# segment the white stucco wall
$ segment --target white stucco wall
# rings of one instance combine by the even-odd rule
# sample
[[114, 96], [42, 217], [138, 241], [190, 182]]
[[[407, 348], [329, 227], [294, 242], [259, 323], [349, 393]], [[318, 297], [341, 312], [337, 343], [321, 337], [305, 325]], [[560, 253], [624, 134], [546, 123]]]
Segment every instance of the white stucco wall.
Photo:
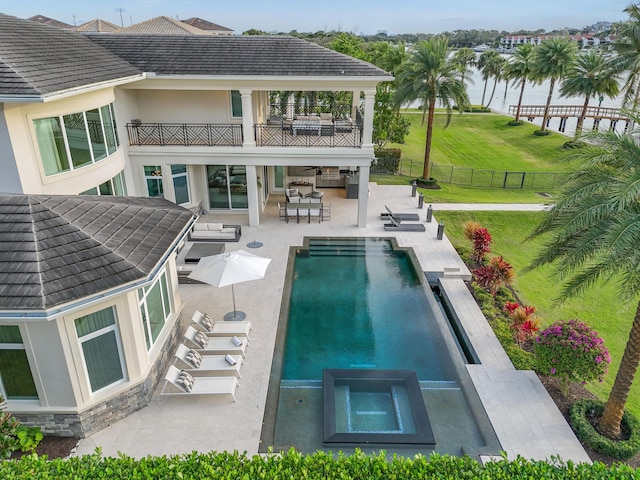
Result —
[[[19, 183], [19, 187], [15, 185], [15, 176], [0, 176], [0, 191], [10, 191], [33, 194], [77, 194], [90, 189], [112, 178], [125, 168], [126, 158], [122, 144], [127, 139], [120, 136], [121, 146], [116, 153], [96, 163], [68, 172], [46, 176], [43, 169], [33, 126], [33, 120], [89, 110], [112, 103], [114, 99], [113, 87], [94, 92], [82, 94], [69, 98], [45, 103], [21, 104], [4, 104], [4, 111], [7, 124], [7, 133], [10, 139]], [[11, 159], [3, 154], [0, 161], [7, 162]]]

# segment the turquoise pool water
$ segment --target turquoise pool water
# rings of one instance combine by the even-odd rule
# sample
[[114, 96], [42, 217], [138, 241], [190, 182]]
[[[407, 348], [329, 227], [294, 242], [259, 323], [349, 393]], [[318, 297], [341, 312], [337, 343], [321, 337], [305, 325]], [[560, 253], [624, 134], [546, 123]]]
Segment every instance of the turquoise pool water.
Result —
[[416, 272], [406, 251], [393, 251], [388, 240], [367, 239], [346, 250], [343, 245], [330, 249], [324, 241], [311, 242], [310, 251], [302, 251], [295, 257], [282, 380], [322, 379], [322, 369], [332, 368], [415, 369], [420, 380], [452, 380], [456, 378], [442, 330], [434, 320], [433, 302], [429, 303], [424, 283]]
[[[464, 360], [444, 316], [415, 260], [410, 251], [393, 248], [391, 240], [376, 238], [305, 238], [305, 248], [297, 248], [291, 254], [284, 294], [261, 445], [264, 450], [272, 444], [277, 451], [293, 447], [309, 453], [319, 449], [337, 449], [322, 443], [322, 369], [360, 369], [415, 370], [436, 440], [436, 446], [422, 448], [384, 445], [384, 450], [408, 455], [427, 450], [453, 454], [480, 452], [494, 454], [499, 452], [498, 442], [466, 373]], [[348, 452], [352, 445], [340, 449]]]

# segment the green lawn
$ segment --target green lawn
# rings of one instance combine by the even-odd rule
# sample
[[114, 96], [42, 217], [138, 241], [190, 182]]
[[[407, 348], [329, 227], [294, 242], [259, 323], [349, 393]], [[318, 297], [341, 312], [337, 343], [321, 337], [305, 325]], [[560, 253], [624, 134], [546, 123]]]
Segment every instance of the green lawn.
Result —
[[[445, 232], [454, 245], [460, 244], [468, 246], [468, 242], [462, 234], [464, 223], [469, 220], [479, 221], [493, 236], [493, 254], [502, 256], [514, 266], [517, 275], [515, 287], [523, 303], [535, 306], [543, 324], [547, 325], [561, 319], [580, 318], [595, 328], [604, 339], [612, 357], [610, 372], [603, 383], [591, 383], [588, 388], [603, 399], [607, 397], [627, 341], [636, 305], [623, 303], [618, 300], [617, 290], [615, 282], [602, 283], [579, 298], [575, 298], [560, 304], [557, 299], [560, 281], [549, 267], [523, 274], [523, 270], [542, 246], [544, 239], [523, 242], [541, 219], [542, 213], [522, 212], [438, 212], [436, 206], [434, 214], [438, 221], [445, 221]], [[640, 382], [636, 382], [630, 394], [627, 406], [630, 411], [640, 416]]]
[[[459, 115], [455, 113], [449, 127], [444, 129], [446, 115], [435, 115], [433, 135], [431, 161], [441, 165], [452, 165], [469, 168], [517, 171], [566, 171], [572, 169], [571, 163], [566, 161], [567, 151], [561, 147], [569, 138], [556, 132], [549, 136], [537, 137], [532, 133], [540, 127], [527, 123], [518, 127], [508, 127], [507, 123], [512, 117], [495, 114], [467, 114]], [[426, 132], [426, 125], [421, 125], [422, 115], [407, 113], [411, 123], [411, 130], [403, 145], [390, 143], [390, 147], [402, 149], [402, 161], [421, 165], [423, 161]]]
[[[423, 189], [419, 187], [418, 191], [424, 194], [426, 203], [538, 203], [546, 204], [553, 203], [553, 198], [545, 198], [537, 194], [535, 190], [525, 189], [511, 189], [466, 187], [442, 183], [439, 190]], [[373, 174], [370, 178], [371, 181], [383, 185], [409, 185], [415, 177], [395, 175], [383, 175]], [[546, 189], [545, 193], [553, 195], [557, 194], [555, 190]]]

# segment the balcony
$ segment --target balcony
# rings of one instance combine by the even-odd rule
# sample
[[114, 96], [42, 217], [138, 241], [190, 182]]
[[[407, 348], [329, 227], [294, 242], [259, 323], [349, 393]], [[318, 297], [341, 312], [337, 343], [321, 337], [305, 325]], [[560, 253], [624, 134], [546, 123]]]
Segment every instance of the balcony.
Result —
[[275, 125], [255, 125], [256, 146], [265, 147], [290, 147], [313, 148], [360, 148], [362, 143], [362, 127], [355, 124], [336, 124], [332, 123], [326, 125], [301, 122], [297, 124], [290, 122], [281, 122]]
[[[279, 121], [274, 124], [258, 124], [254, 126], [256, 146], [263, 147], [333, 148], [360, 148], [362, 143], [362, 126], [355, 123], [338, 121], [325, 124], [317, 124], [306, 122]], [[208, 146], [241, 147], [243, 143], [242, 126], [237, 124], [230, 125], [208, 124], [133, 123], [126, 124], [130, 146]]]
[[131, 123], [126, 125], [129, 139], [129, 145], [146, 146], [243, 146], [242, 126], [237, 124], [182, 124], [160, 123]]

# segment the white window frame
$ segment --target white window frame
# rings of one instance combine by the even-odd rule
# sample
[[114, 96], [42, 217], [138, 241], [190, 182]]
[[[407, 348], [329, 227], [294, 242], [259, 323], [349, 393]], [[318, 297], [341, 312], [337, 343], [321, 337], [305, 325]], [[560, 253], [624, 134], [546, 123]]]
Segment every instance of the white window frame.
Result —
[[[127, 379], [127, 374], [126, 366], [124, 359], [121, 337], [118, 327], [118, 321], [117, 310], [115, 306], [111, 306], [74, 318], [74, 328], [78, 339], [86, 383], [89, 390], [92, 395], [97, 394], [116, 385], [124, 383]], [[90, 378], [83, 347], [83, 343], [96, 338], [112, 331], [115, 332], [116, 347], [118, 352], [122, 374], [122, 378], [97, 390], [92, 390]], [[113, 324], [82, 336], [78, 336], [77, 327], [75, 324], [75, 320], [84, 316], [90, 315], [109, 308], [112, 309], [114, 320]]]
[[[173, 294], [166, 269], [164, 269], [158, 276], [153, 283], [138, 290], [139, 308], [142, 322], [146, 333], [145, 338], [149, 340], [146, 350], [151, 351], [157, 342], [154, 340], [151, 328], [150, 321], [149, 311], [147, 303], [147, 299], [148, 295], [157, 284], [159, 286], [160, 298], [164, 317], [162, 331], [166, 326], [168, 321], [175, 308], [173, 300]], [[167, 299], [164, 298], [165, 292], [160, 284], [161, 280], [165, 283]], [[165, 306], [168, 303], [169, 312], [166, 311]], [[157, 339], [161, 338], [160, 333]]]

